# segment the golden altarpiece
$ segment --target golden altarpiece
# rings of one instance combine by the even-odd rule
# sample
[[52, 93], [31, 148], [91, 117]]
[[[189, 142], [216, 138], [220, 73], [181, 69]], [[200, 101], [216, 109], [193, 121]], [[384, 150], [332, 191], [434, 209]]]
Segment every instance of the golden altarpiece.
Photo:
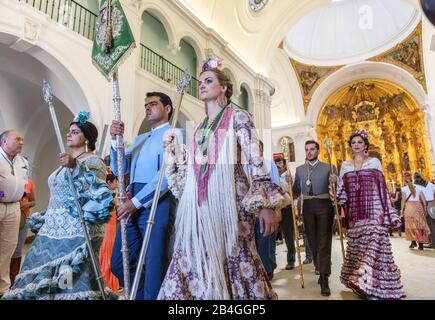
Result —
[[[358, 129], [366, 129], [369, 133], [369, 138], [371, 145], [369, 154], [380, 159], [384, 169], [385, 175], [390, 185], [400, 185], [402, 181], [401, 175], [404, 171], [421, 172], [426, 179], [431, 179], [431, 167], [424, 115], [415, 99], [403, 88], [394, 83], [381, 79], [364, 79], [346, 84], [334, 92], [323, 105], [318, 116], [317, 127], [317, 140], [322, 143], [327, 137], [333, 140], [333, 161], [340, 168], [342, 161], [352, 158], [347, 139]], [[406, 39], [389, 50], [367, 60], [393, 64], [412, 74], [426, 92], [426, 84], [422, 46], [422, 27], [421, 22]], [[335, 72], [343, 67], [343, 65], [326, 67], [303, 64], [290, 58], [291, 64], [295, 71], [303, 98], [305, 113], [315, 91], [324, 80]], [[319, 157], [324, 161], [328, 158], [324, 147]], [[279, 48], [283, 48], [282, 42]]]
[[[344, 160], [351, 159], [351, 151], [347, 141], [350, 135], [359, 129], [366, 129], [369, 133], [370, 148], [369, 155], [379, 158], [383, 166], [385, 175], [388, 182], [393, 182], [396, 186], [401, 184], [402, 173], [406, 171], [421, 172], [425, 178], [431, 178], [431, 168], [428, 150], [424, 115], [416, 101], [406, 90], [391, 82], [379, 79], [366, 79], [362, 81], [356, 81], [341, 87], [330, 96], [324, 104], [318, 117], [317, 137], [320, 142], [329, 137], [333, 142], [333, 160], [339, 167]], [[321, 159], [326, 161], [327, 157], [325, 152], [321, 152]]]

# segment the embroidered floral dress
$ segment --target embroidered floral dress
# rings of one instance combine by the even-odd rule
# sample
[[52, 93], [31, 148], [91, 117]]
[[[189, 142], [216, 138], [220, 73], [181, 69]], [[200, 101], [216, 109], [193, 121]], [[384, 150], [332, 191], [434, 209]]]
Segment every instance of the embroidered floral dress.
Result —
[[[27, 299], [54, 300], [99, 299], [101, 296], [77, 211], [75, 207], [65, 168], [59, 168], [51, 174], [48, 181], [51, 195], [48, 207], [45, 212], [38, 212], [31, 215], [28, 222], [33, 232], [38, 233], [27, 255], [20, 273], [16, 278], [14, 285], [3, 297], [3, 299]], [[98, 252], [104, 232], [104, 224], [110, 217], [110, 209], [113, 198], [112, 192], [105, 182], [105, 166], [102, 160], [94, 155], [85, 159], [76, 166], [73, 171], [73, 178], [91, 238], [92, 245], [98, 261]]]
[[[180, 199], [176, 219], [176, 237], [173, 257], [158, 297], [160, 299], [276, 299], [277, 295], [273, 290], [256, 249], [254, 234], [255, 218], [261, 208], [279, 209], [289, 204], [289, 198], [280, 187], [272, 183], [259, 151], [258, 142], [253, 123], [248, 113], [228, 105], [224, 110], [210, 140], [207, 148], [200, 147], [199, 140], [205, 138], [201, 131], [203, 124], [197, 127], [188, 150], [184, 149], [175, 156], [169, 155], [167, 173], [169, 187], [176, 197]], [[242, 153], [251, 168], [252, 175], [250, 184], [243, 168]]]
[[341, 282], [358, 294], [364, 297], [382, 299], [399, 299], [405, 296], [400, 280], [400, 271], [394, 261], [388, 232], [390, 228], [397, 228], [401, 225], [398, 213], [393, 207], [389, 197], [380, 161], [376, 158], [372, 158], [363, 164], [361, 170], [355, 171], [351, 161], [344, 162], [341, 169], [337, 195], [340, 204], [345, 206], [347, 244], [345, 260], [341, 272]]

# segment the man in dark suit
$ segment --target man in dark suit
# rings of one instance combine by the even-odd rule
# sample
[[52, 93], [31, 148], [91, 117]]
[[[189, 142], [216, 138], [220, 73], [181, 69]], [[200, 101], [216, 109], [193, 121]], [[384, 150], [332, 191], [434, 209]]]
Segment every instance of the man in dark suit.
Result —
[[331, 259], [332, 229], [334, 214], [333, 208], [329, 194], [329, 177], [331, 169], [329, 164], [318, 161], [319, 149], [319, 145], [315, 140], [310, 140], [305, 142], [306, 163], [296, 168], [296, 173], [294, 181], [293, 190], [295, 199], [302, 194], [303, 204], [303, 221], [308, 239], [309, 245], [312, 251], [316, 270], [316, 274], [320, 274], [319, 283], [321, 286], [321, 294], [325, 296], [330, 296], [330, 290], [328, 282], [328, 278], [331, 272]]

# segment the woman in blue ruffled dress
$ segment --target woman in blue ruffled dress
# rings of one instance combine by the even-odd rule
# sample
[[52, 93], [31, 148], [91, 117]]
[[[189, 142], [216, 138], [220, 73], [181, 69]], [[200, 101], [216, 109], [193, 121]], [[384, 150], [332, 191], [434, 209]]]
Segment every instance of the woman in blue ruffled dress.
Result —
[[46, 212], [38, 212], [29, 217], [29, 226], [37, 235], [27, 255], [20, 273], [16, 278], [14, 285], [2, 298], [7, 299], [76, 300], [100, 299], [101, 295], [81, 225], [68, 181], [67, 170], [72, 170], [73, 182], [76, 187], [79, 199], [89, 231], [94, 252], [97, 256], [104, 234], [104, 224], [110, 217], [113, 195], [105, 181], [106, 175], [106, 168], [104, 162], [93, 153], [98, 134], [97, 128], [87, 120], [87, 113], [81, 112], [70, 125], [67, 135], [67, 145], [71, 151], [71, 155], [66, 153], [60, 154], [60, 167], [51, 174], [48, 180], [51, 195]]

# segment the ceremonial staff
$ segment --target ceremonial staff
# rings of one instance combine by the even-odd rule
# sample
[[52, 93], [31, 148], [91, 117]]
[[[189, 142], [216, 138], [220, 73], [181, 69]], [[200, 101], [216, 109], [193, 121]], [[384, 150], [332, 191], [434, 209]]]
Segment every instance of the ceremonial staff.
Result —
[[[81, 206], [79, 202], [76, 189], [72, 178], [72, 174], [69, 168], [65, 168], [67, 175], [69, 184], [73, 197], [76, 208], [78, 213], [79, 218], [83, 231], [84, 236], [91, 260], [101, 294], [103, 300], [106, 300], [106, 297], [104, 289], [104, 284], [102, 280], [102, 275], [97, 263], [96, 257], [92, 247], [89, 232], [87, 228]], [[44, 80], [43, 83], [43, 96], [44, 100], [48, 106], [58, 142], [61, 153], [65, 153], [65, 149], [55, 111], [52, 103], [53, 97], [50, 86], [48, 82]]]
[[[337, 220], [337, 223], [339, 231], [341, 248], [342, 256], [344, 262], [345, 257], [345, 253], [343, 239], [343, 235], [341, 221], [340, 212], [338, 206], [337, 196], [336, 183], [332, 181], [333, 198], [333, 202], [334, 202]], [[324, 145], [327, 151], [328, 155], [328, 159], [330, 166], [332, 175], [334, 172], [334, 167], [332, 164], [332, 148], [333, 144], [331, 139], [327, 138], [324, 142]]]
[[[121, 122], [121, 101], [118, 77], [118, 69], [120, 65], [135, 47], [134, 38], [119, 0], [102, 0], [98, 16], [96, 22], [96, 30], [92, 53], [92, 60], [95, 67], [105, 76], [108, 81], [112, 81], [113, 91], [114, 119]], [[120, 134], [116, 136], [118, 191], [119, 204], [124, 204], [126, 199], [124, 177], [124, 168], [125, 154], [123, 138]], [[130, 291], [130, 269], [128, 255], [127, 230], [126, 227], [127, 217], [120, 220], [122, 249], [121, 247], [123, 265], [124, 295], [128, 299]]]
[[105, 124], [103, 130], [102, 136], [101, 136], [99, 148], [97, 153], [98, 157], [103, 158], [103, 151], [107, 135], [109, 125]]
[[[151, 233], [158, 202], [160, 196], [161, 188], [162, 183], [166, 168], [165, 160], [159, 173], [159, 179], [156, 187], [148, 221], [142, 245], [133, 283], [130, 298], [130, 300], [135, 300], [139, 284], [139, 281], [142, 274], [142, 270], [147, 250]], [[177, 92], [180, 96], [178, 105], [175, 106], [174, 114], [171, 121], [171, 128], [172, 132], [176, 125], [180, 108], [183, 98], [185, 89], [191, 80], [191, 76], [190, 71], [186, 69], [183, 74], [178, 84], [177, 88]]]
[[[121, 248], [123, 265], [124, 295], [127, 298], [130, 292], [130, 275], [129, 254], [127, 238], [127, 217], [120, 220], [121, 234]], [[117, 164], [118, 178], [118, 194], [119, 204], [122, 205], [126, 202], [125, 184], [124, 177], [125, 177], [123, 164], [125, 157], [125, 152], [123, 138], [121, 135], [116, 135]], [[117, 121], [121, 121], [121, 113], [120, 102], [121, 100], [119, 90], [119, 84], [116, 71], [113, 75], [113, 92], [114, 114], [114, 119]]]
[[295, 243], [296, 245], [297, 256], [299, 265], [300, 279], [301, 283], [301, 287], [304, 288], [304, 282], [303, 265], [301, 261], [301, 255], [299, 243], [300, 236], [298, 227], [296, 219], [296, 208], [294, 203], [293, 186], [293, 182], [289, 165], [289, 152], [288, 148], [289, 142], [287, 139], [282, 139], [281, 144], [284, 150], [283, 149], [284, 158], [286, 162], [286, 168], [288, 180], [288, 185], [292, 212]]

